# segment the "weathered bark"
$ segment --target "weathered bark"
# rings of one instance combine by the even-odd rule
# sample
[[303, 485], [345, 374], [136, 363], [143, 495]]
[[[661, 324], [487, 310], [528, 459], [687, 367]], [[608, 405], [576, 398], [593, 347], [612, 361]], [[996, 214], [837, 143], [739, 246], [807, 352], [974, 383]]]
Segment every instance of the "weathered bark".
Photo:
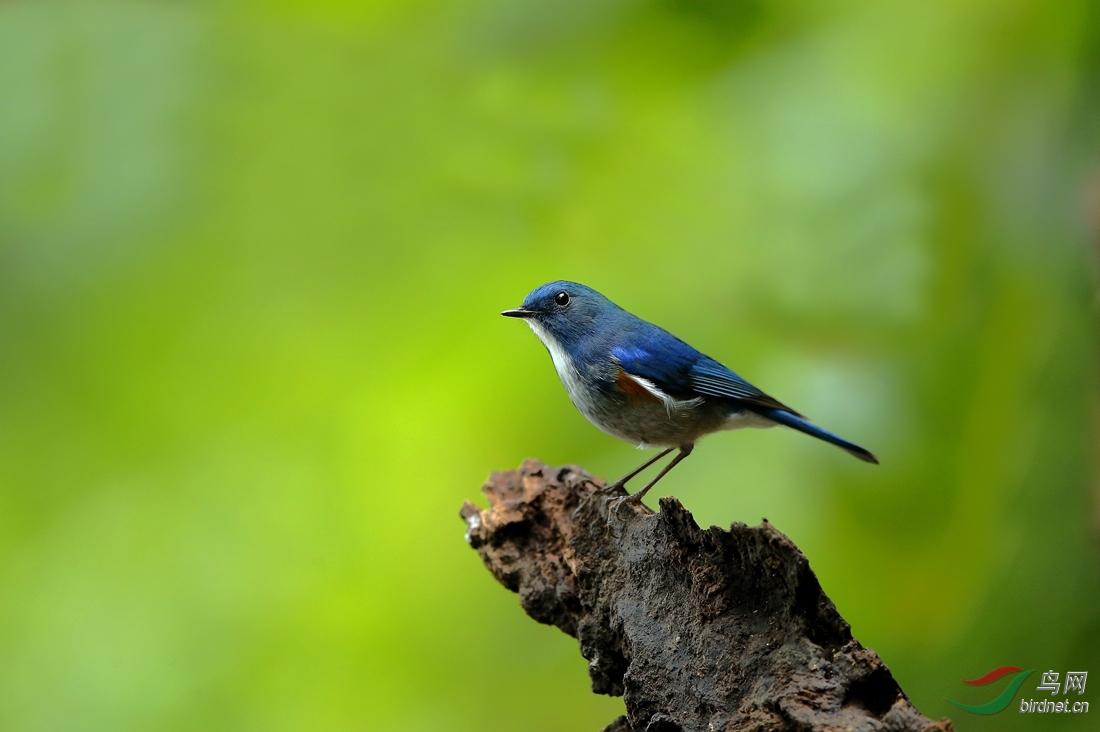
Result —
[[468, 525], [467, 538], [496, 579], [520, 596], [522, 606], [534, 620], [556, 626], [579, 640], [596, 694], [623, 695], [628, 715], [605, 728], [614, 732], [687, 732], [819, 730], [950, 732], [951, 721], [932, 722], [916, 710], [875, 652], [861, 646], [822, 589], [802, 552], [770, 524], [701, 530], [677, 499], [661, 498], [659, 515], [639, 505], [615, 503], [616, 494], [598, 490], [605, 485], [576, 467], [553, 468], [530, 459], [517, 471], [494, 473], [482, 489], [491, 504], [484, 512], [467, 502], [460, 513]]

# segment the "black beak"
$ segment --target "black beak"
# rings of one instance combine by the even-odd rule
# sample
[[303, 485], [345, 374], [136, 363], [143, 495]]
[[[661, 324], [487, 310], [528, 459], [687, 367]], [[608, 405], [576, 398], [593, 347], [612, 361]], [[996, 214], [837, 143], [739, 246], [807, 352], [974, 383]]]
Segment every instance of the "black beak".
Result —
[[504, 311], [500, 314], [507, 317], [526, 318], [535, 315], [535, 312], [521, 307], [521, 308], [512, 309]]

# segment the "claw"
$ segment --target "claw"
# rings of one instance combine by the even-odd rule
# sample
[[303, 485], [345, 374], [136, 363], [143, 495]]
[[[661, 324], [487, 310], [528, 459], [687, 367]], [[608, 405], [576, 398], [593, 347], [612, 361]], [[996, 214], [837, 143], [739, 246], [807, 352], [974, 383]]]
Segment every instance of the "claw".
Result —
[[611, 499], [607, 503], [608, 512], [607, 513], [606, 524], [608, 528], [611, 528], [613, 515], [614, 517], [619, 511], [625, 503], [629, 502], [634, 496], [627, 495]]
[[571, 515], [572, 520], [576, 520], [581, 510], [587, 506], [594, 496], [599, 495], [607, 495], [612, 494], [623, 487], [623, 481], [619, 480], [609, 485], [600, 486], [591, 482], [594, 488], [580, 502]]

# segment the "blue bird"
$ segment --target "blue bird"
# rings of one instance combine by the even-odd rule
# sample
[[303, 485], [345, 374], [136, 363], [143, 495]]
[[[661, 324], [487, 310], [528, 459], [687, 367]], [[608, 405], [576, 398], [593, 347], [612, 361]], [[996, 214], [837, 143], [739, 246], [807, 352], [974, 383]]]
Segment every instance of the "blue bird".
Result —
[[680, 452], [642, 489], [625, 498], [636, 503], [674, 467], [692, 452], [695, 442], [709, 433], [740, 428], [784, 425], [840, 447], [861, 460], [877, 464], [874, 454], [808, 421], [802, 415], [748, 383], [731, 370], [661, 328], [631, 314], [589, 287], [568, 281], [556, 281], [538, 287], [526, 297], [521, 307], [504, 311], [502, 315], [525, 320], [549, 352], [558, 375], [576, 408], [594, 425], [610, 435], [641, 447], [667, 448], [611, 485], [608, 490], [624, 487], [628, 481], [678, 447]]

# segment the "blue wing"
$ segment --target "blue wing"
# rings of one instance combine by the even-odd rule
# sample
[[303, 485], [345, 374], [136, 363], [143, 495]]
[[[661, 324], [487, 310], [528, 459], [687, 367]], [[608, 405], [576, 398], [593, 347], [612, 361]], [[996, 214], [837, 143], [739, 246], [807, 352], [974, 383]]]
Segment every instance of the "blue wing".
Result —
[[691, 372], [694, 386], [697, 391], [706, 395], [727, 397], [766, 407], [784, 410], [797, 416], [801, 416], [794, 410], [763, 392], [714, 359], [704, 356], [692, 367]]
[[633, 339], [631, 345], [617, 345], [611, 348], [611, 355], [628, 375], [644, 378], [662, 391], [676, 398], [690, 398], [701, 395], [735, 400], [757, 406], [784, 410], [796, 415], [798, 413], [756, 388], [723, 365], [662, 330]]
[[727, 400], [742, 405], [771, 420], [838, 446], [861, 460], [877, 464], [879, 460], [869, 451], [807, 421], [799, 413], [764, 393], [715, 360], [702, 354], [670, 334], [653, 326], [654, 330], [635, 334], [630, 338], [611, 348], [611, 356], [626, 375], [647, 380], [654, 387], [671, 396], [681, 399], [701, 396]]
[[646, 338], [644, 344], [639, 344], [637, 339], [630, 345], [616, 345], [611, 348], [611, 356], [627, 374], [633, 377], [639, 377], [648, 381], [661, 391], [676, 398], [685, 399], [694, 397], [690, 374], [691, 367], [700, 355], [685, 344], [670, 336], [666, 338]]

